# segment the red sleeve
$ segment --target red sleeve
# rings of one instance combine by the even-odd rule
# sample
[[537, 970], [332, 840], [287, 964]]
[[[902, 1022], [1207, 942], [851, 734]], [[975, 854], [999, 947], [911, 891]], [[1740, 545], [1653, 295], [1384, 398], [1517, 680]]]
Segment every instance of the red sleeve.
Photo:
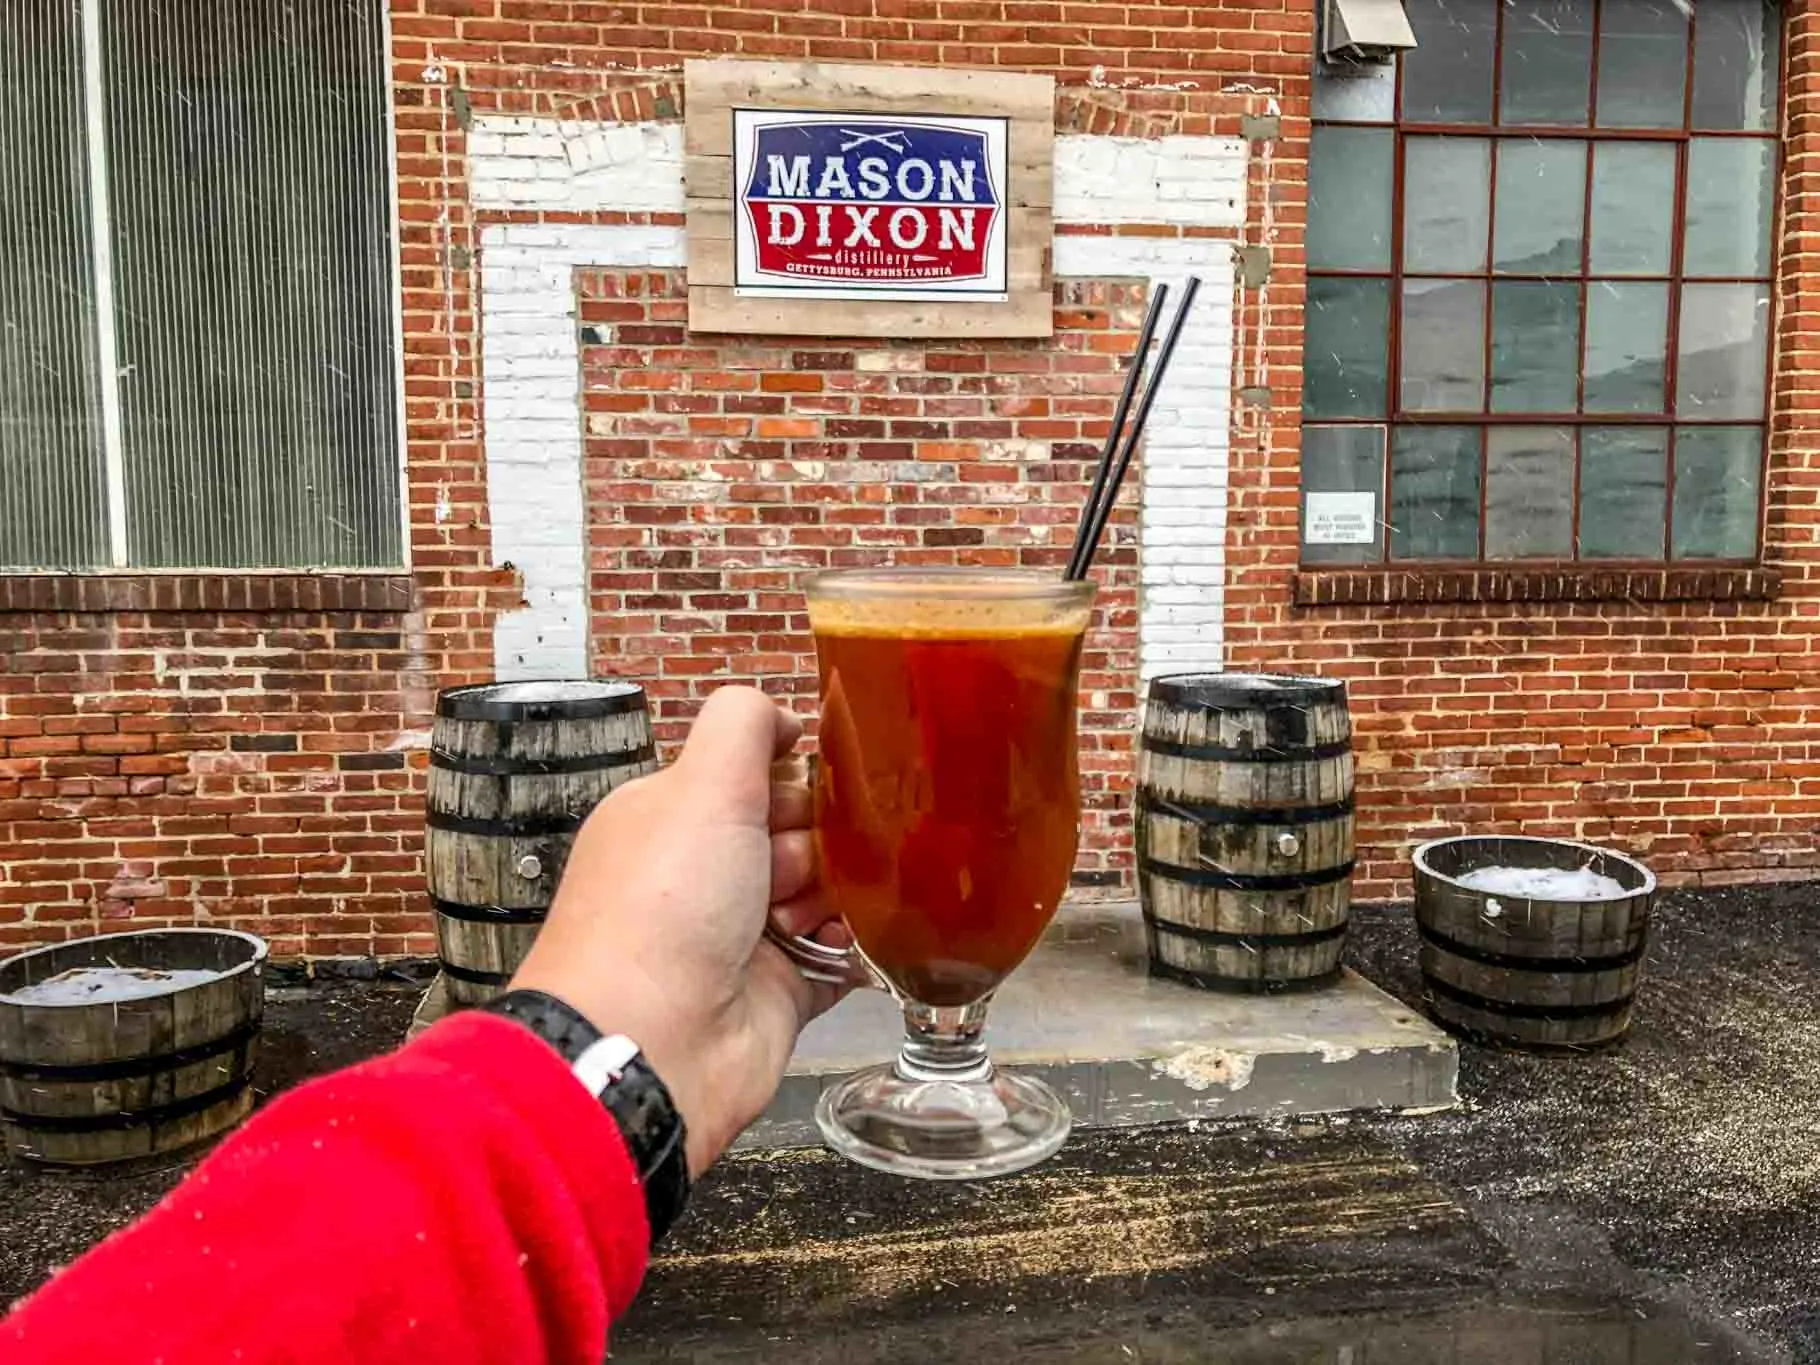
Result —
[[648, 1234], [641, 1188], [614, 1122], [545, 1043], [509, 1020], [468, 1013], [448, 1019], [396, 1054], [316, 1081], [275, 1102], [220, 1148], [155, 1209], [81, 1258], [0, 1324], [0, 1357], [11, 1365], [162, 1360], [167, 1365], [286, 1362], [338, 1365], [549, 1361], [556, 1365], [599, 1365], [610, 1319], [629, 1306], [644, 1272]]

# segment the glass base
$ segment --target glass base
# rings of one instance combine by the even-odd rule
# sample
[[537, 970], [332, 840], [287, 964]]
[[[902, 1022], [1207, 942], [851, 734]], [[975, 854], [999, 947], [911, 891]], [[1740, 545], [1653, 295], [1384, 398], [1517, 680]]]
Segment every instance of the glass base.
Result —
[[1068, 1106], [1053, 1089], [1033, 1078], [989, 1069], [977, 1078], [907, 1079], [894, 1063], [858, 1072], [822, 1093], [815, 1112], [818, 1126], [833, 1150], [865, 1166], [902, 1176], [947, 1180], [972, 1180], [1008, 1174], [1027, 1168], [1051, 1156], [1063, 1145], [1072, 1124]]

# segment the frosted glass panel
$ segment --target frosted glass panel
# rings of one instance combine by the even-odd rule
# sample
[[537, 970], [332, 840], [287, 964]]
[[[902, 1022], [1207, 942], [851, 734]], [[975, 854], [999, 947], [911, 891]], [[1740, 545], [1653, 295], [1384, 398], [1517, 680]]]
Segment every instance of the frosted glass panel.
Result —
[[1414, 273], [1474, 272], [1485, 269], [1490, 221], [1490, 142], [1481, 138], [1412, 137], [1405, 140], [1403, 270]]
[[131, 172], [112, 179], [130, 556], [136, 565], [163, 567], [384, 566], [401, 561], [401, 519], [390, 259], [388, 98], [383, 8], [376, 0], [293, 0], [284, 6], [246, 5], [229, 0], [175, 0], [160, 4], [103, 7], [109, 160]]
[[1770, 139], [1734, 138], [1695, 138], [1690, 141], [1683, 269], [1687, 276], [1768, 276], [1770, 271], [1779, 144]]
[[1675, 0], [1602, 0], [1596, 123], [1607, 128], [1676, 129], [1683, 127], [1687, 52], [1686, 17]]
[[1758, 427], [1682, 427], [1677, 429], [1675, 439], [1672, 551], [1674, 558], [1749, 558], [1756, 553], [1762, 467], [1762, 429]]
[[1770, 297], [1768, 285], [1690, 284], [1683, 286], [1679, 325], [1676, 414], [1683, 418], [1707, 420], [1758, 419], [1763, 415]]
[[1588, 285], [1584, 377], [1584, 410], [1589, 413], [1659, 413], [1664, 411], [1669, 287], [1666, 283], [1600, 280]]
[[1572, 428], [1540, 426], [1493, 427], [1486, 434], [1485, 556], [1489, 559], [1568, 559], [1573, 555], [1573, 488], [1574, 434]]
[[1401, 410], [1480, 413], [1484, 405], [1484, 282], [1476, 280], [1405, 280], [1403, 291], [1400, 372]]
[[1526, 0], [1520, 4], [1506, 4], [1504, 14], [1499, 122], [1506, 125], [1585, 126], [1589, 120], [1591, 85], [1593, 0]]
[[1694, 40], [1693, 121], [1694, 129], [1775, 131], [1779, 91], [1779, 9], [1767, 0], [1699, 0]]
[[1665, 144], [1628, 142], [1600, 142], [1594, 148], [1590, 266], [1594, 275], [1667, 275], [1671, 268], [1676, 169], [1675, 147]]
[[1443, 559], [1472, 559], [1478, 555], [1478, 527], [1481, 429], [1468, 426], [1399, 427], [1393, 434], [1391, 484], [1391, 557], [1400, 560]]
[[1489, 123], [1491, 119], [1497, 0], [1406, 0], [1405, 8], [1418, 45], [1402, 55], [1403, 84], [1401, 117], [1404, 122], [1455, 123]]
[[1504, 140], [1498, 148], [1493, 270], [1500, 273], [1545, 274], [1578, 274], [1581, 266], [1587, 145], [1579, 140], [1554, 139], [1531, 141]]
[[[1304, 535], [1300, 559], [1307, 564], [1343, 564], [1376, 563], [1383, 555], [1383, 510], [1379, 505], [1383, 487], [1386, 429], [1380, 425], [1324, 426], [1307, 425], [1302, 428], [1301, 472], [1304, 513]], [[1368, 543], [1334, 544], [1309, 544], [1306, 532], [1306, 514], [1309, 495], [1330, 493], [1369, 495], [1372, 509], [1372, 538]]]
[[1666, 482], [1668, 431], [1666, 427], [1588, 427], [1581, 430], [1579, 552], [1583, 559], [1660, 559], [1664, 552], [1666, 525]]
[[83, 568], [108, 564], [107, 515], [98, 376], [92, 240], [87, 193], [79, 10], [67, 0], [11, 0], [0, 7], [0, 108], [12, 133], [0, 161], [0, 211], [8, 225], [0, 261], [0, 568]]
[[1490, 407], [1495, 412], [1554, 414], [1574, 412], [1576, 405], [1581, 292], [1579, 284], [1500, 281], [1493, 285], [1491, 380]]
[[1309, 279], [1305, 319], [1303, 413], [1310, 417], [1383, 417], [1387, 406], [1387, 362], [1389, 311], [1389, 281], [1385, 279], [1353, 279], [1315, 276]]
[[1391, 227], [1394, 174], [1394, 133], [1389, 129], [1319, 126], [1313, 129], [1309, 168], [1307, 257], [1310, 268], [1388, 271], [1391, 263]]

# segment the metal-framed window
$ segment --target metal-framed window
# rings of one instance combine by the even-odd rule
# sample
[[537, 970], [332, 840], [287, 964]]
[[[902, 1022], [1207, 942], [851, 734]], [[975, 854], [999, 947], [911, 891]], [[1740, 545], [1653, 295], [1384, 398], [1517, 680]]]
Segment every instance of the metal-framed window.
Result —
[[1781, 157], [1781, 14], [1772, 0], [1406, 0], [1418, 47], [1378, 72], [1317, 74], [1309, 174], [1302, 467], [1304, 564], [1749, 562], [1759, 553], [1773, 316], [1774, 230]]
[[87, 0], [12, 0], [0, 9], [0, 105], [17, 134], [0, 165], [0, 569], [392, 567], [403, 561], [396, 280], [386, 21], [383, 0], [173, 0], [154, 6]]

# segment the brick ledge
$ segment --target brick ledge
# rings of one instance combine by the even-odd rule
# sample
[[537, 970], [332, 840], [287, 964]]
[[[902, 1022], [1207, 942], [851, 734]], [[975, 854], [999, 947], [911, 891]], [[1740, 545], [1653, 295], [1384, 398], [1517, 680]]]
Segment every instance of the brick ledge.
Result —
[[1294, 576], [1293, 601], [1300, 607], [1388, 605], [1407, 603], [1482, 602], [1491, 603], [1628, 601], [1633, 602], [1769, 600], [1779, 595], [1780, 575], [1773, 569], [1743, 566], [1679, 567], [1604, 569], [1588, 567], [1554, 568], [1428, 568], [1304, 570]]
[[414, 584], [408, 572], [297, 572], [65, 573], [0, 574], [0, 613], [81, 612], [296, 612], [339, 611], [406, 612], [412, 607]]

